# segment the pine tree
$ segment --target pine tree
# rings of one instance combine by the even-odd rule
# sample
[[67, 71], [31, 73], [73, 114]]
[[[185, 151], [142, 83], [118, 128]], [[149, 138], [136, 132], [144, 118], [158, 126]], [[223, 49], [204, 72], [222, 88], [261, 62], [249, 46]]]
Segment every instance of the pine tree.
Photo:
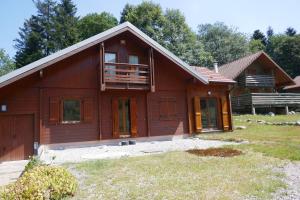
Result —
[[79, 39], [77, 27], [77, 23], [79, 18], [77, 17], [76, 16], [77, 9], [72, 0], [61, 0], [61, 1], [55, 8], [55, 14], [53, 18], [53, 28], [55, 29], [56, 33], [54, 36], [54, 41], [55, 51], [62, 49], [74, 44], [79, 41]]
[[260, 40], [262, 44], [266, 46], [267, 44], [267, 40], [264, 34], [259, 30], [255, 30], [252, 36], [252, 39], [255, 40]]
[[291, 27], [287, 28], [287, 29], [285, 33], [287, 36], [292, 36], [296, 35], [297, 32], [294, 28]]

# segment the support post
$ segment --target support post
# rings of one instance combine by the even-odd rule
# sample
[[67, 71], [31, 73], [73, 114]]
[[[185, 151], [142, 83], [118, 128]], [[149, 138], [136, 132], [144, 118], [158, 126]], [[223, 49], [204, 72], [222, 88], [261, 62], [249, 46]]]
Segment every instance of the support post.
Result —
[[150, 75], [150, 88], [151, 92], [155, 92], [155, 85], [154, 70], [154, 61], [153, 50], [151, 47], [149, 50], [149, 59]]
[[100, 58], [99, 60], [100, 76], [100, 89], [101, 91], [105, 91], [105, 87], [104, 74], [104, 44], [103, 41], [100, 45], [100, 49], [99, 54]]
[[289, 109], [287, 105], [285, 107], [285, 114], [288, 115], [289, 113]]
[[254, 106], [252, 104], [252, 115], [256, 115], [256, 111]]

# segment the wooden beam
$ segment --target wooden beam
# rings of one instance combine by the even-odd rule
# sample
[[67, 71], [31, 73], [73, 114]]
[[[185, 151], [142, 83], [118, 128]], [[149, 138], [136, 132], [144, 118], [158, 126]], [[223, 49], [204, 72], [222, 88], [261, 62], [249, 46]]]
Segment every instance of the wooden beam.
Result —
[[151, 92], [155, 92], [155, 84], [154, 69], [154, 61], [153, 48], [150, 48], [149, 51], [149, 58], [150, 74], [150, 86]]
[[104, 72], [104, 54], [105, 54], [104, 50], [105, 52], [104, 48], [104, 44], [103, 41], [100, 45], [99, 58], [100, 58], [99, 61], [100, 81], [100, 89], [101, 91], [105, 91], [105, 87]]

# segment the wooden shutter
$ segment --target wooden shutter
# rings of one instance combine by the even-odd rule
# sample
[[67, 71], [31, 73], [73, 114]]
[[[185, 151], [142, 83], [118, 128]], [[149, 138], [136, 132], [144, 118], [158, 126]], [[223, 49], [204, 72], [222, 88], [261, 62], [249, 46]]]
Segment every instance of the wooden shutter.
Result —
[[200, 97], [196, 97], [198, 96], [194, 97], [194, 106], [195, 122], [195, 128], [196, 132], [201, 132], [202, 128], [201, 113], [200, 101]]
[[118, 100], [117, 98], [113, 98], [112, 103], [112, 110], [113, 126], [113, 138], [119, 138], [119, 121], [118, 116], [119, 118], [118, 107]]
[[60, 113], [60, 101], [59, 97], [50, 97], [49, 102], [49, 122], [54, 123], [59, 123]]
[[136, 98], [130, 98], [130, 114], [131, 130], [131, 135], [132, 137], [136, 137], [138, 136], [137, 133], [137, 105]]
[[91, 98], [85, 98], [83, 101], [83, 118], [84, 122], [92, 122], [93, 120], [93, 99]]
[[223, 129], [224, 131], [228, 131], [229, 129], [229, 124], [230, 118], [229, 120], [230, 114], [229, 116], [229, 111], [228, 107], [229, 109], [228, 102], [226, 96], [224, 96], [221, 98], [222, 108], [222, 113]]

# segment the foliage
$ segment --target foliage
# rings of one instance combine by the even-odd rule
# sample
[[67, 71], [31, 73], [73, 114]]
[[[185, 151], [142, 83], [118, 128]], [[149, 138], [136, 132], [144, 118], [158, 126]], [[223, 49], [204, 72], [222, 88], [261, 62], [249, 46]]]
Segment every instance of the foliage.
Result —
[[25, 172], [26, 172], [32, 169], [37, 166], [41, 165], [42, 164], [39, 158], [40, 157], [35, 156], [31, 156], [29, 161], [25, 167], [24, 173]]
[[4, 188], [4, 191], [0, 195], [1, 199], [7, 200], [22, 199], [30, 199], [34, 200], [45, 199], [51, 199], [56, 200], [65, 198], [69, 196], [73, 196], [78, 186], [77, 181], [74, 176], [70, 173], [64, 168], [60, 167], [48, 166], [37, 166], [30, 170], [25, 172], [16, 182]]
[[150, 37], [158, 42], [180, 58], [186, 62], [192, 65], [211, 65], [213, 61], [212, 57], [209, 53], [204, 51], [204, 46], [197, 39], [196, 35], [187, 24], [185, 18], [182, 13], [178, 10], [174, 9], [168, 9], [164, 12], [158, 3], [156, 4], [150, 1], [146, 1], [136, 6], [127, 4], [123, 10], [121, 14], [120, 23], [127, 21], [132, 23]]
[[61, 2], [57, 4], [54, 0], [36, 0], [34, 2], [37, 9], [37, 14], [32, 16], [24, 22], [23, 26], [19, 32], [19, 38], [15, 40], [15, 47], [17, 50], [15, 57], [16, 64], [17, 68], [21, 67], [32, 62], [57, 51], [70, 45], [78, 41], [77, 37], [77, 33], [76, 26], [77, 18], [75, 17], [76, 9], [75, 5], [73, 4], [71, 0], [61, 0]]
[[12, 59], [10, 59], [9, 55], [7, 55], [5, 51], [2, 49], [0, 49], [0, 76], [4, 75], [15, 69], [15, 65]]
[[79, 18], [75, 16], [77, 11], [77, 9], [72, 0], [61, 0], [61, 1], [55, 8], [55, 14], [53, 18], [53, 23], [55, 31], [54, 38], [54, 51], [58, 51], [59, 50], [67, 47], [74, 44], [79, 41], [79, 39], [77, 27], [77, 23]]
[[285, 33], [287, 36], [292, 36], [296, 35], [297, 32], [294, 28], [291, 27], [287, 28], [287, 29]]
[[80, 40], [83, 40], [102, 32], [117, 25], [118, 23], [117, 19], [111, 14], [106, 12], [99, 13], [101, 14], [93, 13], [89, 14], [80, 19], [77, 26], [78, 26]]
[[202, 24], [198, 26], [198, 39], [202, 42], [204, 46], [204, 50], [210, 53], [217, 62], [221, 65], [230, 62], [246, 55], [248, 51], [247, 39], [245, 35], [239, 32], [235, 29], [229, 27], [223, 23], [218, 22], [213, 24]]
[[164, 17], [162, 9], [160, 5], [149, 1], [145, 1], [140, 4], [136, 6], [131, 5], [127, 4], [121, 13], [120, 23], [127, 21], [131, 22], [131, 23], [137, 27], [146, 34], [157, 42], [162, 43], [162, 39], [163, 37], [162, 32], [162, 28], [165, 23], [165, 17]]
[[255, 30], [252, 36], [252, 40], [260, 40], [263, 45], [266, 45], [267, 43], [267, 39], [264, 34], [265, 33], [263, 33], [259, 30]]
[[253, 53], [255, 53], [259, 51], [265, 51], [266, 47], [261, 41], [262, 40], [254, 40], [254, 39], [250, 41], [249, 44], [249, 51]]
[[293, 77], [300, 75], [300, 35], [296, 35], [292, 37], [285, 35], [273, 35], [269, 40], [268, 48], [268, 52], [275, 62], [279, 64], [287, 73]]

